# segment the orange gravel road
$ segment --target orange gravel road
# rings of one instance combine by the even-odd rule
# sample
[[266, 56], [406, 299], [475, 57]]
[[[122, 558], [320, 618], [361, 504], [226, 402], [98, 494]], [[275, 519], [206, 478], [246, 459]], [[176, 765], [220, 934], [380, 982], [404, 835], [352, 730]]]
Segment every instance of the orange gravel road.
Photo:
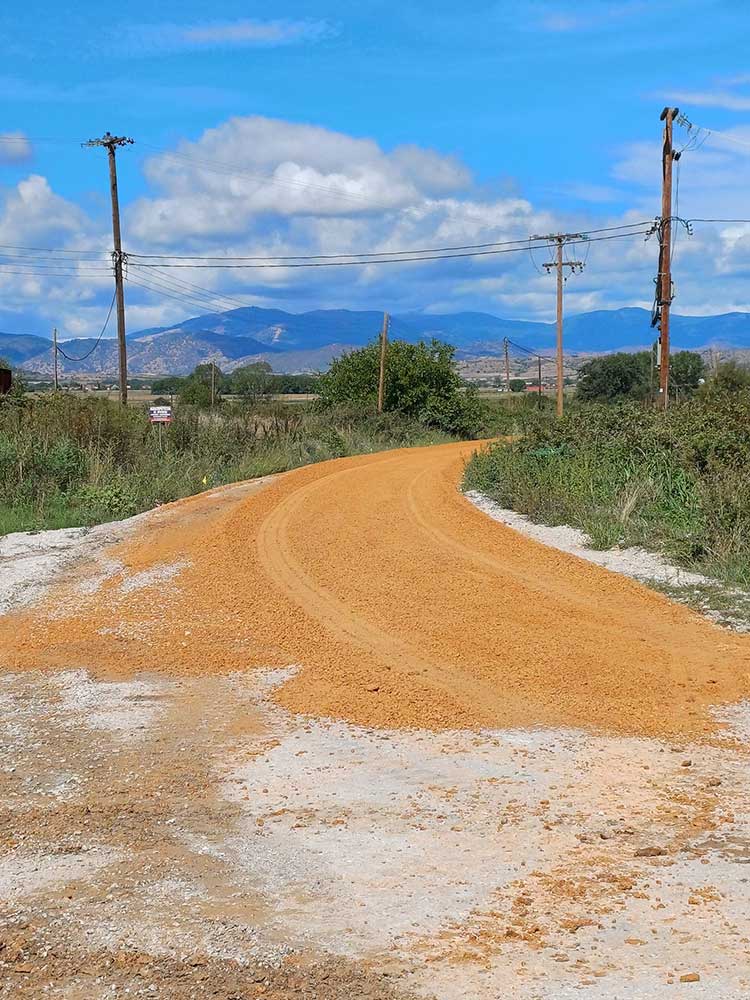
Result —
[[[692, 736], [715, 729], [708, 706], [737, 701], [750, 694], [750, 640], [725, 632], [639, 584], [529, 540], [478, 511], [457, 491], [464, 464], [477, 445], [454, 444], [381, 453], [311, 466], [276, 477], [269, 483], [192, 498], [156, 511], [134, 539], [108, 552], [126, 568], [85, 593], [79, 577], [53, 590], [44, 607], [6, 617], [0, 626], [1, 662], [10, 669], [87, 667], [102, 675], [123, 675], [146, 670], [194, 674], [300, 664], [300, 672], [277, 692], [278, 701], [293, 711], [340, 718], [367, 725], [436, 728], [569, 725], [645, 735]], [[174, 580], [155, 585], [138, 574], [181, 561], [189, 563]]]

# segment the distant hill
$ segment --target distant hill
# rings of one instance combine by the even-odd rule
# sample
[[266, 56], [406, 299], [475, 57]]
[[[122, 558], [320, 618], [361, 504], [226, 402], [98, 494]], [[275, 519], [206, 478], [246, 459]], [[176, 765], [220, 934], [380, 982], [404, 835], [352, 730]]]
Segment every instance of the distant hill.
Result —
[[42, 337], [31, 335], [16, 335], [0, 332], [0, 357], [4, 358], [14, 365], [20, 365], [27, 359], [50, 349], [51, 345], [50, 341]]
[[[249, 307], [195, 317], [174, 326], [139, 331], [128, 336], [130, 371], [134, 374], [181, 374], [191, 371], [197, 364], [212, 360], [227, 371], [252, 361], [267, 360], [279, 372], [311, 371], [326, 368], [333, 356], [371, 341], [379, 332], [383, 314], [374, 311], [318, 310], [297, 314], [274, 309]], [[504, 319], [487, 313], [463, 312], [452, 314], [405, 313], [391, 316], [391, 337], [415, 342], [433, 337], [453, 343], [460, 359], [501, 354], [505, 337], [532, 350], [547, 352], [555, 347], [555, 326], [551, 323]], [[585, 353], [641, 349], [655, 340], [648, 310], [633, 307], [609, 311], [603, 310], [568, 316], [565, 322], [565, 351]], [[737, 312], [696, 318], [672, 314], [672, 342], [675, 349], [700, 349], [713, 345], [726, 349], [750, 349], [750, 313]], [[49, 373], [53, 369], [49, 339], [33, 336], [0, 334], [0, 355], [28, 370]], [[104, 340], [88, 359], [79, 363], [61, 359], [62, 373], [113, 374], [117, 369], [117, 351], [114, 339]], [[82, 357], [95, 343], [91, 339], [65, 341], [62, 348], [73, 357]]]

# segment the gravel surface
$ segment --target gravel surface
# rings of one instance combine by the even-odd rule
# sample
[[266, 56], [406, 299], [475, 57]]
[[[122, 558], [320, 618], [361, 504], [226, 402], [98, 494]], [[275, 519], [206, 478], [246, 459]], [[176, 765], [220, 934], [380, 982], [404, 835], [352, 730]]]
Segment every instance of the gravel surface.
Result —
[[134, 537], [107, 551], [123, 567], [92, 591], [80, 577], [56, 589], [44, 608], [0, 621], [0, 661], [9, 669], [88, 667], [100, 676], [123, 677], [157, 669], [178, 677], [300, 664], [302, 669], [274, 695], [286, 709], [368, 726], [442, 729], [523, 726], [582, 726], [625, 735], [713, 737], [717, 729], [711, 709], [750, 696], [750, 639], [726, 632], [642, 585], [528, 538], [488, 518], [456, 490], [473, 445], [464, 443], [396, 451], [328, 462], [287, 473], [254, 493], [225, 494], [208, 510], [195, 499], [152, 517]]
[[[5, 640], [46, 669], [0, 672], [0, 998], [98, 1000], [118, 996], [235, 1000], [250, 998], [345, 1000], [505, 1000], [661, 1000], [673, 996], [717, 1000], [744, 1000], [749, 995], [747, 894], [750, 883], [750, 706], [739, 702], [717, 710], [725, 728], [696, 743], [689, 727], [664, 739], [602, 734], [561, 725], [427, 729], [367, 725], [291, 713], [279, 701], [309, 667], [264, 633], [248, 635], [242, 612], [266, 598], [253, 588], [228, 617], [221, 575], [211, 573], [211, 601], [193, 606], [192, 577], [231, 544], [235, 563], [248, 570], [248, 508], [263, 496], [245, 488], [202, 497], [148, 515], [124, 544], [113, 525], [113, 548], [72, 535], [75, 552], [68, 562], [61, 540], [34, 536], [33, 546], [54, 554], [65, 580], [31, 609], [42, 634], [61, 627], [60, 672], [44, 661], [44, 645], [30, 642], [25, 617], [6, 616]], [[206, 638], [225, 629], [232, 637], [230, 665], [244, 658], [243, 669], [218, 672]], [[491, 557], [527, 574], [512, 532], [503, 531]], [[163, 629], [151, 670], [134, 671], [127, 658]], [[98, 608], [96, 643], [77, 632], [81, 606]], [[572, 557], [555, 553], [538, 563], [545, 571], [576, 575]], [[35, 565], [13, 569], [20, 601], [28, 601]], [[282, 553], [308, 526], [303, 517], [287, 526]], [[384, 586], [394, 587], [402, 560], [384, 565]], [[333, 512], [322, 506], [321, 541], [333, 530]], [[431, 478], [424, 475], [406, 486], [417, 500]], [[379, 527], [398, 522], [404, 512], [391, 505]], [[329, 587], [343, 564], [334, 560], [320, 587]], [[181, 665], [204, 656], [204, 670], [186, 674]], [[720, 655], [731, 655], [722, 633], [712, 629]], [[352, 549], [364, 566], [369, 536]], [[310, 607], [287, 621], [289, 629], [305, 622]], [[444, 530], [444, 520], [429, 518], [429, 532]], [[113, 650], [124, 662], [111, 679]], [[444, 573], [457, 572], [455, 559], [444, 559]]]

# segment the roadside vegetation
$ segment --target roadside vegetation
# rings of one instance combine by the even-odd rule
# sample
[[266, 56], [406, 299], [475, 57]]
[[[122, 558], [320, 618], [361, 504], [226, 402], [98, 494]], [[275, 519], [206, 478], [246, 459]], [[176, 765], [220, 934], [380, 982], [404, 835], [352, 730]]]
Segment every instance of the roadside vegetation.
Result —
[[[210, 365], [200, 365], [190, 377], [163, 381], [160, 391], [177, 395], [172, 425], [162, 428], [150, 425], [146, 406], [123, 408], [113, 401], [56, 393], [25, 395], [20, 381], [11, 395], [0, 398], [0, 532], [93, 524], [123, 517], [217, 485], [283, 471], [317, 461], [397, 447], [437, 443], [475, 434], [505, 418], [503, 414], [492, 416], [452, 369], [452, 348], [436, 344], [419, 349], [396, 341], [390, 345], [385, 413], [376, 414], [377, 368], [372, 367], [373, 346], [353, 352], [334, 364], [327, 376], [273, 376], [265, 365], [246, 367], [226, 376]], [[282, 384], [306, 393], [313, 381], [321, 399], [288, 406], [269, 398]]]
[[722, 366], [699, 384], [703, 374], [695, 376], [695, 386], [664, 412], [647, 402], [635, 401], [630, 393], [613, 391], [611, 382], [600, 395], [612, 402], [592, 401], [591, 385], [579, 392], [562, 421], [547, 412], [527, 411], [519, 422], [520, 435], [510, 443], [495, 444], [474, 459], [466, 471], [465, 488], [482, 491], [503, 506], [524, 513], [540, 523], [573, 525], [585, 531], [595, 548], [634, 545], [660, 551], [677, 564], [712, 576], [727, 584], [750, 588], [750, 376], [734, 364]]

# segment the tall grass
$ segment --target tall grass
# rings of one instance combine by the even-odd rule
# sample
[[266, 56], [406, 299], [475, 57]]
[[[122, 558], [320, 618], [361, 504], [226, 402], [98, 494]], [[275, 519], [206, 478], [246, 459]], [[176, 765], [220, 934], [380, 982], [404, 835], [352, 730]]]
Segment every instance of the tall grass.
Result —
[[545, 414], [527, 419], [522, 437], [511, 444], [495, 445], [474, 459], [467, 470], [465, 486], [488, 494], [505, 507], [529, 514], [533, 519], [551, 524], [569, 524], [582, 528], [597, 548], [634, 544], [662, 551], [677, 563], [743, 586], [750, 586], [750, 392], [707, 395], [673, 407], [666, 413], [631, 403], [614, 406], [590, 404], [574, 407], [560, 422]]
[[223, 406], [215, 414], [180, 405], [173, 424], [161, 432], [149, 424], [145, 409], [125, 409], [109, 401], [50, 395], [0, 405], [0, 532], [93, 524], [124, 517], [212, 486], [283, 471], [316, 461], [396, 447], [442, 442], [450, 438], [415, 421], [388, 414], [380, 416], [351, 407], [322, 411], [312, 405]]

